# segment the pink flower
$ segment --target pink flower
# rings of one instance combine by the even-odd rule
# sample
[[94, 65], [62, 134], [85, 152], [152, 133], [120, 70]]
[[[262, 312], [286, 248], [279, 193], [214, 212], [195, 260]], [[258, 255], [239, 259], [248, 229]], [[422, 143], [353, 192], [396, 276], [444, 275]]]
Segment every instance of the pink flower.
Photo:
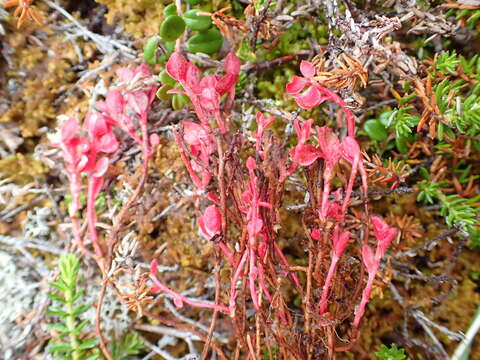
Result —
[[222, 220], [221, 215], [218, 209], [215, 205], [211, 205], [205, 209], [203, 216], [199, 218], [198, 222], [201, 230], [204, 236], [210, 239], [215, 235], [220, 233], [222, 224]]
[[[322, 92], [318, 84], [309, 79], [315, 75], [315, 68], [312, 63], [302, 60], [300, 66], [300, 71], [304, 77], [294, 76], [291, 82], [286, 85], [286, 90], [288, 93], [293, 95], [298, 105], [304, 109], [310, 109], [321, 104], [324, 101], [328, 99]], [[308, 88], [303, 93], [299, 93], [306, 87]]]
[[225, 70], [226, 74], [222, 76], [210, 75], [204, 77], [200, 80], [200, 70], [193, 64], [185, 59], [179, 52], [175, 52], [169, 59], [166, 65], [166, 71], [170, 76], [181, 84], [184, 90], [170, 90], [169, 93], [179, 93], [187, 95], [190, 98], [201, 123], [206, 126], [209, 126], [208, 113], [214, 117], [221, 132], [223, 133], [227, 132], [225, 120], [222, 117], [220, 111], [221, 98], [224, 94], [229, 93], [229, 97], [225, 106], [225, 112], [229, 109], [233, 100], [235, 85], [238, 79], [238, 75], [240, 70], [240, 61], [233, 52], [228, 55], [225, 61]]
[[120, 68], [116, 71], [117, 76], [123, 81], [127, 83], [129, 83], [134, 82], [143, 78], [148, 78], [152, 76], [152, 74], [147, 65], [143, 64], [142, 64], [133, 70], [129, 68], [124, 67]]
[[390, 227], [384, 220], [376, 216], [372, 216], [371, 219], [373, 227], [373, 231], [378, 243], [376, 254], [376, 257], [381, 258], [386, 251], [398, 232], [397, 228]]
[[369, 245], [365, 243], [362, 247], [362, 260], [368, 272], [368, 277], [367, 284], [362, 294], [361, 301], [355, 311], [354, 327], [358, 328], [361, 319], [364, 313], [366, 304], [370, 298], [375, 277], [380, 265], [381, 259], [394, 237], [396, 236], [398, 229], [390, 227], [383, 219], [374, 216], [371, 218], [374, 234], [377, 240], [377, 245], [375, 255]]
[[297, 134], [298, 141], [297, 145], [290, 150], [290, 155], [292, 159], [292, 163], [287, 173], [290, 174], [296, 169], [298, 165], [304, 166], [308, 166], [315, 162], [318, 158], [322, 156], [321, 152], [316, 148], [310, 145], [304, 143], [309, 140], [310, 136], [311, 128], [313, 121], [312, 119], [306, 121], [301, 125], [296, 118], [294, 122], [294, 127]]
[[[294, 76], [290, 82], [286, 86], [286, 92], [292, 95], [300, 107], [304, 109], [310, 109], [321, 104], [322, 103], [327, 100], [337, 103], [344, 111], [346, 115], [348, 131], [349, 136], [354, 136], [354, 127], [355, 125], [353, 115], [344, 102], [337, 94], [317, 83], [314, 77], [316, 71], [314, 65], [307, 61], [302, 61], [300, 65], [300, 71], [304, 77]], [[301, 93], [306, 87], [308, 88], [302, 93]]]

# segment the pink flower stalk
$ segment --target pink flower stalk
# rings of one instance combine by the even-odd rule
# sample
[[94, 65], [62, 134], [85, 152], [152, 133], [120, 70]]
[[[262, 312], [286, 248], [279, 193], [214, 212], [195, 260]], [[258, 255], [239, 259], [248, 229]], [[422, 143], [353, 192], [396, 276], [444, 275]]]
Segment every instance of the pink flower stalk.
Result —
[[102, 187], [104, 182], [104, 177], [103, 177], [108, 169], [109, 163], [108, 158], [102, 157], [96, 162], [95, 167], [89, 174], [88, 182], [87, 195], [87, 221], [91, 240], [96, 254], [99, 258], [103, 258], [103, 252], [99, 244], [98, 235], [96, 228], [96, 223], [97, 219], [95, 209], [95, 202]]
[[366, 286], [362, 293], [362, 297], [360, 303], [355, 310], [354, 327], [358, 328], [364, 313], [366, 305], [370, 298], [374, 280], [383, 256], [398, 232], [397, 228], [390, 227], [384, 220], [378, 217], [372, 216], [371, 220], [372, 222], [374, 234], [377, 240], [377, 245], [375, 255], [369, 245], [365, 243], [362, 247], [362, 259], [368, 273], [368, 278]]
[[247, 159], [247, 166], [249, 173], [249, 184], [250, 206], [247, 212], [247, 229], [249, 241], [248, 243], [249, 259], [249, 283], [252, 300], [256, 310], [259, 310], [258, 295], [257, 289], [255, 283], [258, 273], [258, 269], [256, 263], [256, 256], [255, 252], [258, 246], [257, 239], [259, 234], [263, 228], [263, 221], [260, 216], [259, 207], [260, 200], [257, 185], [257, 178], [254, 172], [256, 167], [256, 163], [252, 156]]
[[81, 180], [81, 173], [88, 161], [85, 151], [88, 150], [88, 139], [85, 137], [76, 137], [79, 128], [78, 121], [76, 117], [71, 117], [62, 124], [59, 143], [51, 143], [50, 145], [61, 149], [66, 168], [66, 172], [69, 182], [70, 192], [72, 196], [72, 200], [69, 206], [69, 215], [72, 221], [73, 233], [77, 245], [83, 252], [88, 252], [84, 246], [77, 214], [80, 208]]
[[97, 113], [87, 113], [84, 123], [84, 129], [88, 133], [89, 137], [84, 136], [80, 137], [75, 136], [79, 129], [77, 118], [70, 117], [62, 126], [60, 144], [52, 144], [52, 145], [61, 147], [65, 161], [70, 184], [70, 190], [73, 199], [69, 209], [69, 213], [72, 220], [74, 237], [78, 245], [83, 251], [87, 252], [80, 234], [80, 228], [77, 217], [77, 213], [80, 208], [80, 200], [81, 184], [80, 177], [82, 172], [86, 172], [88, 177], [87, 198], [87, 220], [90, 237], [92, 241], [96, 255], [101, 258], [103, 254], [99, 244], [96, 226], [95, 201], [100, 191], [103, 184], [103, 177], [108, 168], [108, 158], [104, 156], [98, 158], [102, 154], [110, 154], [114, 152], [118, 149], [118, 143], [110, 125], [104, 116]]
[[[174, 131], [175, 140], [180, 150], [180, 154], [183, 161], [192, 180], [199, 190], [204, 190], [210, 182], [211, 176], [209, 171], [199, 164], [199, 161], [208, 166], [209, 162], [210, 156], [215, 150], [215, 145], [212, 135], [207, 132], [203, 125], [187, 121], [183, 122], [183, 142], [178, 131]], [[188, 145], [188, 149], [191, 154], [197, 158], [197, 160], [193, 159], [191, 160], [187, 157], [184, 142]], [[201, 177], [196, 176], [198, 172]]]
[[[337, 103], [344, 111], [346, 115], [348, 132], [349, 136], [354, 136], [354, 132], [355, 124], [353, 115], [347, 107], [345, 102], [335, 93], [319, 84], [315, 79], [316, 70], [314, 65], [307, 61], [301, 61], [300, 68], [303, 77], [295, 76], [292, 79], [286, 86], [287, 93], [292, 94], [299, 106], [304, 109], [310, 109], [321, 104], [325, 101], [331, 101]], [[303, 93], [302, 91], [306, 88], [307, 88]]]
[[174, 304], [178, 308], [182, 308], [184, 304], [199, 308], [206, 308], [211, 309], [228, 314], [230, 313], [229, 308], [226, 306], [219, 305], [212, 303], [201, 301], [191, 299], [172, 290], [160, 282], [157, 276], [158, 272], [158, 263], [155, 258], [151, 263], [149, 277], [153, 281], [154, 285], [150, 291], [154, 293], [158, 293], [161, 292], [166, 293], [173, 297]]
[[104, 157], [97, 159], [98, 155], [102, 153], [107, 154], [113, 153], [118, 149], [119, 145], [111, 127], [104, 116], [98, 113], [88, 113], [85, 118], [84, 127], [89, 135], [88, 151], [87, 156], [88, 160], [86, 166], [81, 170], [88, 173], [87, 202], [87, 220], [90, 237], [92, 241], [96, 255], [100, 258], [104, 257], [99, 243], [96, 225], [95, 202], [103, 184], [103, 177], [107, 170], [109, 165], [108, 158]]
[[80, 208], [80, 202], [81, 184], [80, 179], [81, 173], [86, 164], [88, 159], [84, 153], [85, 148], [86, 138], [80, 138], [76, 136], [79, 127], [78, 125], [78, 121], [75, 117], [71, 117], [66, 121], [64, 122], [61, 129], [60, 142], [50, 144], [53, 146], [58, 147], [61, 149], [65, 163], [67, 175], [69, 179], [70, 188], [70, 192], [72, 195], [72, 201], [69, 207], [69, 215], [73, 218]]
[[255, 133], [256, 145], [256, 150], [259, 154], [262, 159], [264, 159], [264, 155], [263, 152], [261, 148], [262, 143], [261, 142], [264, 135], [265, 130], [272, 124], [275, 119], [273, 116], [266, 118], [265, 117], [261, 112], [257, 112], [256, 116], [257, 128]]
[[339, 225], [337, 224], [334, 229], [333, 236], [333, 246], [332, 259], [322, 293], [320, 304], [320, 316], [326, 312], [328, 304], [327, 300], [330, 286], [337, 267], [338, 262], [345, 250], [351, 235], [351, 232], [344, 232], [341, 234], [339, 234]]
[[194, 107], [194, 109], [200, 121], [205, 127], [210, 128], [208, 117], [209, 113], [214, 118], [221, 133], [227, 133], [226, 122], [222, 117], [220, 109], [221, 97], [225, 94], [229, 94], [225, 107], [226, 112], [230, 109], [233, 103], [234, 92], [240, 69], [240, 61], [233, 52], [228, 55], [225, 61], [225, 75], [221, 76], [213, 75], [208, 75], [200, 79], [200, 70], [193, 64], [185, 59], [179, 52], [174, 52], [168, 60], [165, 69], [170, 76], [181, 84], [184, 90], [170, 90], [169, 93], [179, 93], [187, 95], [190, 99]]

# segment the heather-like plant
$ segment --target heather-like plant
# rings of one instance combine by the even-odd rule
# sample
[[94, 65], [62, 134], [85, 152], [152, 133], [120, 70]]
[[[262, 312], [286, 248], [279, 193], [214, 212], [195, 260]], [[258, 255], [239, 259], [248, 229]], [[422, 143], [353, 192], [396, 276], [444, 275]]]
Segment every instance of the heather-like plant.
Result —
[[81, 315], [91, 306], [88, 304], [81, 304], [81, 297], [84, 290], [78, 288], [80, 261], [74, 254], [67, 254], [60, 257], [59, 262], [60, 275], [58, 280], [49, 285], [57, 291], [57, 293], [47, 293], [50, 298], [61, 305], [62, 307], [50, 306], [47, 313], [58, 317], [60, 321], [48, 325], [50, 329], [58, 333], [58, 341], [53, 342], [49, 345], [48, 349], [50, 353], [54, 354], [55, 358], [67, 360], [81, 360], [85, 359], [92, 360], [99, 357], [92, 353], [90, 349], [94, 348], [97, 342], [97, 338], [84, 339], [82, 336], [82, 329], [88, 324], [88, 320], [81, 320]]
[[[143, 169], [146, 177], [148, 169], [148, 160], [152, 157], [159, 142], [158, 134], [148, 134], [148, 111], [154, 99], [157, 88], [150, 80], [152, 74], [144, 64], [132, 70], [128, 68], [121, 68], [116, 72], [122, 82], [122, 87], [118, 89], [112, 89], [107, 93], [105, 101], [98, 101], [95, 105], [101, 112], [89, 112], [85, 117], [82, 134], [78, 121], [74, 116], [70, 118], [63, 123], [60, 136], [52, 145], [60, 148], [66, 167], [66, 172], [69, 180], [72, 199], [69, 209], [69, 214], [72, 220], [73, 232], [77, 245], [83, 252], [88, 253], [95, 257], [99, 264], [103, 269], [104, 252], [96, 228], [97, 217], [95, 207], [96, 200], [103, 186], [106, 173], [110, 163], [109, 157], [118, 150], [119, 144], [113, 128], [118, 128], [128, 135], [141, 147], [143, 155]], [[79, 224], [80, 198], [82, 187], [81, 175], [86, 173], [87, 181], [87, 197], [86, 217], [90, 237], [94, 250], [93, 254], [85, 247]]]
[[[306, 312], [314, 311], [325, 317], [331, 303], [329, 291], [335, 279], [335, 273], [353, 233], [344, 229], [355, 181], [360, 174], [364, 203], [367, 199], [368, 183], [359, 145], [354, 137], [355, 128], [353, 115], [339, 96], [317, 83], [313, 64], [302, 60], [301, 70], [304, 77], [295, 77], [286, 87], [287, 92], [292, 94], [300, 107], [309, 109], [327, 100], [338, 104], [345, 112], [348, 135], [342, 141], [329, 127], [313, 128], [313, 120], [301, 121], [295, 118], [294, 125], [298, 143], [284, 156], [275, 150], [275, 137], [266, 130], [274, 119], [265, 117], [261, 112], [256, 114], [257, 128], [250, 138], [254, 140], [255, 155], [245, 159], [225, 160], [224, 148], [232, 141], [232, 126], [229, 117], [240, 66], [238, 58], [231, 52], [225, 60], [225, 75], [208, 75], [201, 78], [200, 69], [175, 51], [166, 64], [166, 72], [182, 85], [183, 90], [170, 90], [171, 93], [180, 93], [189, 97], [199, 122], [184, 121], [174, 133], [181, 157], [196, 188], [197, 204], [202, 200], [210, 203], [199, 218], [198, 223], [202, 234], [216, 243], [231, 268], [228, 306], [193, 300], [179, 294], [162, 283], [158, 277], [156, 259], [152, 263], [150, 277], [154, 284], [153, 292], [165, 292], [172, 296], [178, 308], [186, 304], [196, 307], [209, 308], [228, 314], [236, 321], [239, 315], [238, 296], [247, 288], [254, 311], [263, 313], [265, 300], [275, 305], [278, 317], [287, 325], [291, 320], [281, 298], [272, 294], [279, 276], [290, 279], [295, 289], [307, 297]], [[318, 307], [311, 307], [309, 289], [305, 294], [297, 275], [293, 272], [277, 241], [276, 227], [280, 220], [277, 213], [286, 179], [297, 171], [318, 165], [318, 161], [322, 161], [323, 190], [318, 189], [318, 200], [313, 201], [318, 225], [309, 231], [313, 240], [321, 245], [312, 245], [309, 251], [313, 253], [318, 246], [328, 246], [331, 250], [331, 259]], [[396, 229], [390, 227], [379, 217], [371, 217], [377, 244], [375, 255], [367, 244], [368, 238], [363, 241], [362, 257], [369, 276], [363, 295], [355, 312], [353, 327], [358, 328], [382, 258], [396, 233]], [[340, 166], [350, 165], [346, 184], [332, 190], [332, 183]], [[229, 227], [237, 228], [239, 239], [232, 239]], [[324, 266], [319, 259], [315, 261], [318, 268]], [[242, 140], [245, 147], [249, 146], [247, 140]], [[229, 203], [236, 207], [232, 213]], [[226, 174], [232, 177], [227, 182]], [[314, 193], [309, 197], [317, 199]]]

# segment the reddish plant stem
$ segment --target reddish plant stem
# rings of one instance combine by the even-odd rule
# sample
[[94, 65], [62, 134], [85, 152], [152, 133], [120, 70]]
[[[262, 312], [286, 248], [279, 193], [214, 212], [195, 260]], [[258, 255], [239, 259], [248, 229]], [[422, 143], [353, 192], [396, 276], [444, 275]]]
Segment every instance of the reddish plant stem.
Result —
[[[216, 137], [217, 145], [217, 149], [219, 160], [219, 165], [217, 181], [219, 186], [220, 196], [220, 209], [221, 214], [226, 214], [226, 199], [224, 177], [225, 168], [223, 148], [219, 136]], [[214, 310], [207, 337], [201, 356], [201, 360], [205, 360], [208, 354], [213, 333], [216, 323], [218, 315], [218, 310]], [[221, 262], [220, 253], [219, 249], [225, 250], [221, 247], [216, 251], [216, 268], [215, 281], [216, 285], [215, 290], [215, 304], [218, 304], [220, 300], [220, 268]], [[227, 238], [227, 220], [226, 216], [221, 216], [222, 226], [222, 232], [223, 238]], [[230, 254], [229, 260], [233, 261], [232, 255]]]

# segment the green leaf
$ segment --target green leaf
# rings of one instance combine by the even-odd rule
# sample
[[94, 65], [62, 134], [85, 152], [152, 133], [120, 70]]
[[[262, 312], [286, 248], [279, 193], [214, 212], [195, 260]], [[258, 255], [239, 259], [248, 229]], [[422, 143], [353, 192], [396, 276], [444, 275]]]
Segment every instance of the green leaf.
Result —
[[48, 351], [51, 352], [69, 352], [74, 351], [69, 343], [57, 343], [48, 346]]
[[52, 287], [60, 291], [60, 292], [64, 292], [70, 288], [66, 286], [66, 284], [61, 280], [59, 280], [55, 282], [50, 282], [48, 283], [50, 287]]
[[83, 342], [82, 343], [78, 348], [80, 350], [84, 350], [92, 348], [97, 344], [97, 338], [93, 338]]
[[166, 41], [174, 41], [182, 35], [185, 30], [186, 25], [184, 19], [177, 15], [169, 15], [163, 22], [160, 27], [160, 34], [162, 38]]
[[215, 28], [212, 28], [205, 31], [199, 33], [191, 37], [190, 38], [187, 43], [188, 50], [193, 53], [197, 53], [199, 52], [204, 53], [210, 55], [218, 51], [222, 47], [223, 41], [223, 37], [219, 30]]
[[172, 94], [168, 94], [168, 91], [172, 89], [172, 86], [167, 84], [163, 84], [157, 91], [156, 96], [161, 100], [168, 100], [172, 98], [173, 96]]
[[456, 52], [455, 51], [449, 52], [451, 51], [447, 51], [443, 53], [437, 58], [436, 65], [436, 69], [442, 73], [444, 75], [446, 75], [454, 73], [457, 67], [460, 63], [460, 59], [457, 56]]
[[64, 318], [65, 318], [70, 315], [69, 314], [68, 312], [63, 310], [64, 309], [57, 308], [50, 306], [46, 311], [47, 314], [52, 315], [58, 316]]
[[177, 15], [177, 8], [175, 4], [176, 3], [173, 3], [165, 7], [163, 11], [163, 15], [166, 17], [173, 15]]
[[59, 302], [63, 304], [65, 304], [65, 299], [56, 294], [49, 292], [47, 292], [47, 296], [53, 300]]
[[201, 9], [193, 9], [186, 12], [185, 11], [184, 18], [187, 27], [192, 30], [197, 31], [201, 31], [206, 30], [211, 27], [212, 22], [210, 17], [208, 16], [200, 16], [196, 14], [201, 11], [199, 10]]
[[377, 141], [384, 141], [387, 139], [388, 135], [387, 131], [385, 127], [379, 120], [375, 119], [370, 119], [365, 122], [363, 126], [364, 131], [365, 131], [370, 138]]
[[62, 324], [58, 323], [50, 323], [52, 324], [47, 324], [47, 327], [52, 330], [60, 332], [63, 336], [63, 334], [67, 334], [69, 333], [69, 329]]
[[144, 47], [144, 59], [148, 64], [153, 66], [159, 62], [159, 58], [157, 55], [157, 49], [161, 38], [157, 34], [149, 39], [148, 40]]
[[76, 307], [73, 311], [71, 315], [75, 317], [75, 318], [86, 311], [90, 308], [90, 305], [83, 304]]
[[79, 325], [76, 326], [74, 331], [76, 332], [74, 333], [80, 334], [82, 329], [87, 325], [89, 321], [86, 319], [82, 321], [81, 321]]
[[407, 145], [413, 143], [413, 137], [411, 136], [396, 136], [395, 141], [396, 147], [399, 152], [403, 154], [404, 154], [408, 152], [410, 147]]

